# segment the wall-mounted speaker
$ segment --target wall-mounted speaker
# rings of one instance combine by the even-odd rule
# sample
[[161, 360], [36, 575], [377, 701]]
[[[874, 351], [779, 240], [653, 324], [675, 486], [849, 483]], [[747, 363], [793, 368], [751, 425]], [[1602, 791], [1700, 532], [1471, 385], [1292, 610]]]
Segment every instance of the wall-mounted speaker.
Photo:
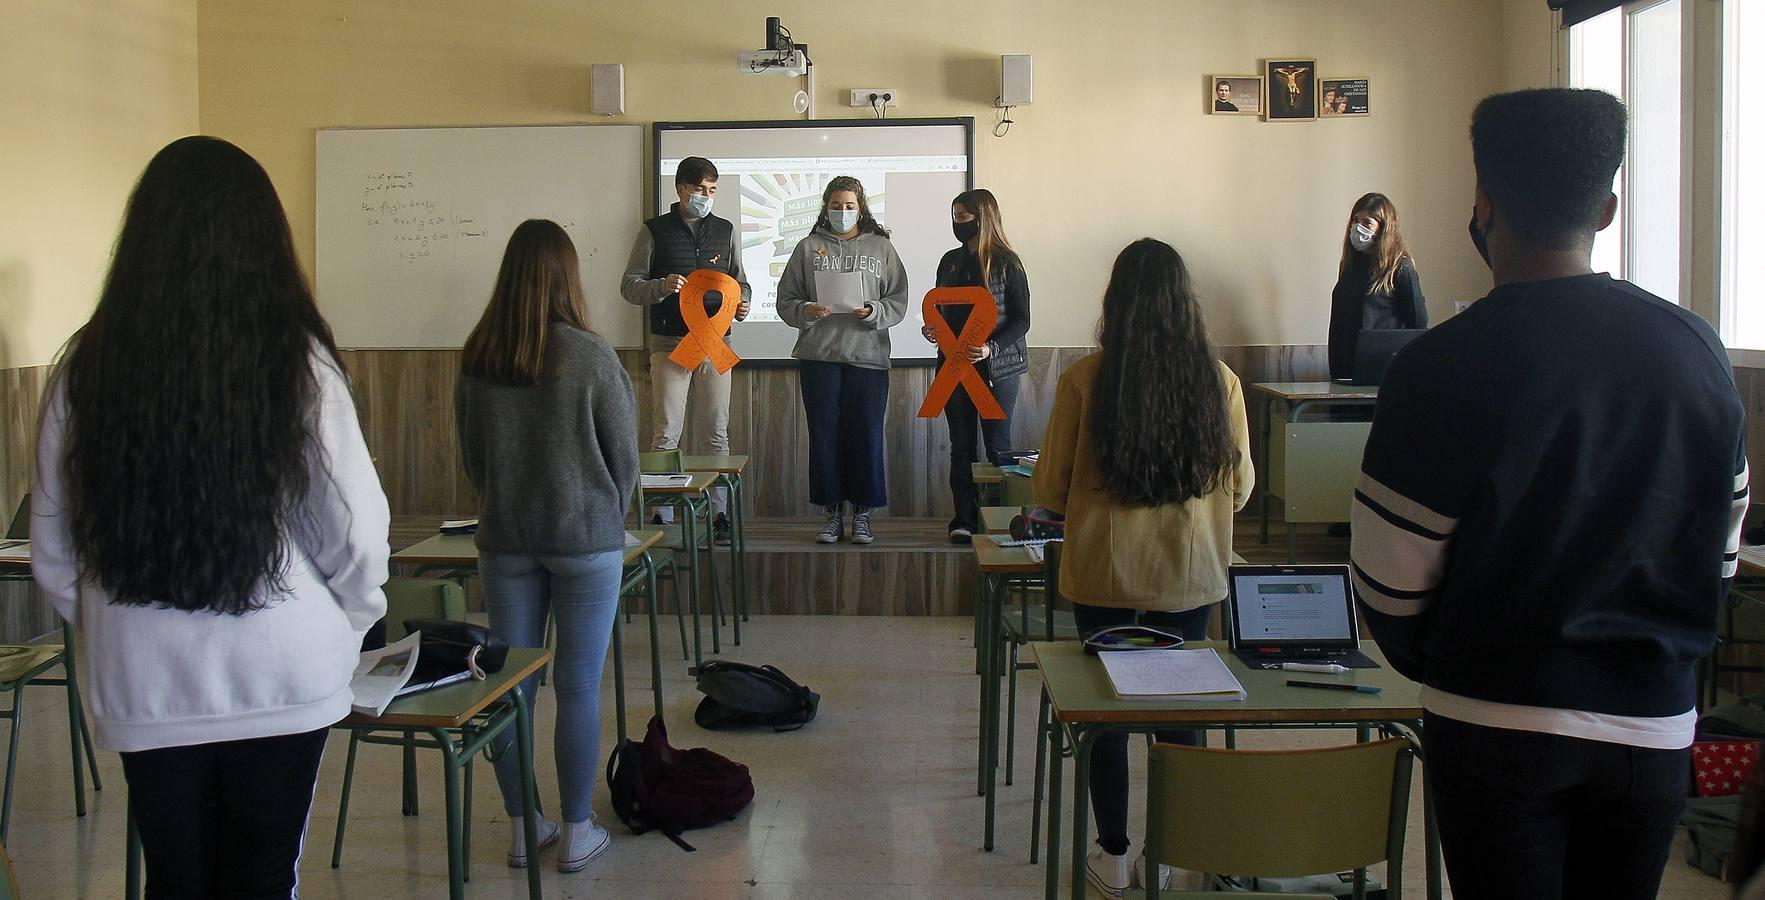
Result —
[[619, 115], [624, 113], [624, 81], [622, 64], [592, 64], [591, 69], [591, 111], [598, 115]]
[[1008, 107], [1029, 105], [1032, 101], [1033, 93], [1032, 58], [1030, 54], [1008, 54], [1001, 56], [1001, 84], [997, 106]]

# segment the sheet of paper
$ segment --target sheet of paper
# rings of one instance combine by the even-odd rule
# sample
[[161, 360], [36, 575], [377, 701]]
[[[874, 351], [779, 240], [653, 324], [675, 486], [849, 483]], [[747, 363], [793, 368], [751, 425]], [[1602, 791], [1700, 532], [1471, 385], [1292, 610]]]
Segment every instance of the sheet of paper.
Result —
[[685, 474], [642, 474], [641, 479], [643, 487], [678, 487], [690, 484], [692, 476]]
[[631, 532], [626, 532], [624, 539], [624, 546], [629, 547], [638, 546], [641, 542], [638, 536]]
[[1155, 698], [1189, 700], [1244, 700], [1244, 689], [1213, 648], [1103, 652], [1098, 654], [1108, 674], [1116, 694], [1123, 698]]
[[814, 294], [816, 302], [826, 305], [835, 313], [853, 313], [865, 302], [863, 273], [859, 271], [843, 272], [816, 270], [814, 274]]
[[401, 640], [378, 650], [363, 652], [351, 680], [352, 706], [356, 711], [372, 716], [380, 716], [408, 682], [416, 664], [422, 635], [413, 633]]

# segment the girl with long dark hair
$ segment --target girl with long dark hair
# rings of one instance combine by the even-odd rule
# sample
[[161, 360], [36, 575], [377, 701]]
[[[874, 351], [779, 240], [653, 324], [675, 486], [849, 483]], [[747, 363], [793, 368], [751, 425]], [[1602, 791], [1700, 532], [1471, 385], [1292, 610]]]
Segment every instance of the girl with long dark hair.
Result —
[[[456, 426], [466, 473], [481, 498], [476, 544], [491, 628], [516, 647], [542, 647], [548, 611], [555, 617], [557, 646], [551, 677], [558, 703], [555, 749], [564, 825], [556, 865], [563, 873], [580, 870], [609, 847], [609, 833], [592, 819], [591, 804], [600, 757], [600, 686], [617, 606], [625, 539], [624, 524], [639, 475], [634, 388], [609, 343], [589, 330], [576, 250], [562, 227], [548, 220], [527, 220], [511, 234], [487, 309], [465, 343], [455, 397]], [[494, 769], [513, 831], [508, 863], [517, 869], [530, 863], [522, 824], [525, 813], [518, 762], [512, 752], [502, 752]], [[539, 826], [540, 849], [559, 841], [559, 823], [546, 818]], [[534, 698], [536, 675], [520, 688]], [[505, 732], [497, 746], [506, 751], [514, 736]]]
[[[1212, 606], [1226, 597], [1233, 514], [1245, 505], [1254, 482], [1243, 398], [1237, 376], [1215, 357], [1185, 263], [1170, 245], [1148, 238], [1132, 243], [1118, 256], [1103, 301], [1098, 352], [1077, 362], [1062, 375], [1032, 483], [1037, 502], [1067, 517], [1059, 588], [1072, 602], [1080, 633], [1136, 622], [1175, 631], [1188, 639], [1205, 639]], [[1128, 779], [1126, 734], [1100, 738], [1094, 750], [1090, 782], [1099, 846], [1089, 861], [1090, 881], [1115, 898], [1129, 887], [1127, 820]], [[1194, 731], [1161, 732], [1162, 742], [1198, 743]]]
[[1368, 193], [1356, 201], [1344, 231], [1338, 280], [1333, 290], [1328, 337], [1328, 356], [1332, 379], [1352, 378], [1359, 335], [1363, 330], [1424, 329], [1429, 321], [1419, 276], [1402, 234], [1394, 204], [1384, 194]]
[[[987, 342], [968, 351], [969, 360], [977, 367], [1006, 416], [1000, 420], [982, 419], [966, 390], [958, 389], [947, 403], [944, 414], [951, 434], [950, 485], [956, 510], [948, 531], [953, 543], [968, 543], [979, 524], [978, 494], [970, 469], [983, 438], [988, 460], [997, 466], [1012, 440], [1011, 420], [1021, 377], [1028, 370], [1026, 338], [1030, 323], [1030, 294], [1024, 267], [1006, 237], [997, 201], [988, 189], [976, 189], [959, 194], [951, 205], [952, 227], [960, 246], [945, 254], [937, 269], [937, 283], [939, 287], [977, 285], [987, 288], [996, 306], [997, 321]], [[959, 334], [969, 317], [970, 307], [955, 307], [945, 314], [952, 331]], [[928, 342], [936, 339], [929, 324], [922, 331]]]
[[351, 711], [350, 682], [365, 631], [384, 614], [389, 520], [387, 504], [359, 427], [347, 380], [297, 260], [286, 217], [267, 173], [243, 150], [213, 137], [187, 137], [165, 147], [150, 162], [129, 199], [109, 273], [92, 318], [71, 338], [45, 396], [32, 499], [33, 570], [37, 584], [83, 641], [80, 678], [98, 747], [119, 751], [146, 859], [148, 898], [290, 897], [327, 729]]
[[800, 330], [792, 354], [797, 359], [810, 443], [808, 474], [810, 501], [827, 515], [817, 542], [835, 544], [844, 536], [844, 512], [848, 503], [854, 507], [851, 541], [856, 544], [872, 543], [871, 510], [887, 505], [883, 428], [888, 399], [891, 349], [889, 329], [906, 318], [908, 277], [885, 228], [872, 215], [862, 184], [850, 175], [833, 178], [824, 189], [822, 209], [812, 232], [798, 243], [779, 281], [776, 310], [782, 321]]

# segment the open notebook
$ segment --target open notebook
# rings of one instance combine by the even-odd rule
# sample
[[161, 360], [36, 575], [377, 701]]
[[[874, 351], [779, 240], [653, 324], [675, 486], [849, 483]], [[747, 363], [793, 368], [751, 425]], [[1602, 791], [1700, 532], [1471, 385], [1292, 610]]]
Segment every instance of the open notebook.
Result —
[[1165, 699], [1207, 701], [1242, 701], [1246, 695], [1241, 683], [1232, 675], [1214, 648], [1101, 652], [1097, 656], [1102, 661], [1117, 696], [1124, 699]]

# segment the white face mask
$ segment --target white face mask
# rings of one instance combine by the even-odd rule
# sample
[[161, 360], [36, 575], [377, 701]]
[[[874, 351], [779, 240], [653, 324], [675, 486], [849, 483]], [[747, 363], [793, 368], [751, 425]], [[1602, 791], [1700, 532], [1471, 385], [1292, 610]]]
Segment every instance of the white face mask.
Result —
[[697, 194], [691, 194], [687, 197], [685, 209], [693, 218], [703, 218], [711, 214], [713, 203], [713, 197]]
[[1363, 253], [1368, 252], [1373, 245], [1376, 235], [1373, 230], [1362, 224], [1357, 223], [1352, 226], [1349, 237], [1351, 246], [1356, 250]]
[[854, 229], [858, 223], [859, 215], [859, 210], [828, 210], [828, 217], [829, 223], [833, 232], [837, 234], [843, 234]]

